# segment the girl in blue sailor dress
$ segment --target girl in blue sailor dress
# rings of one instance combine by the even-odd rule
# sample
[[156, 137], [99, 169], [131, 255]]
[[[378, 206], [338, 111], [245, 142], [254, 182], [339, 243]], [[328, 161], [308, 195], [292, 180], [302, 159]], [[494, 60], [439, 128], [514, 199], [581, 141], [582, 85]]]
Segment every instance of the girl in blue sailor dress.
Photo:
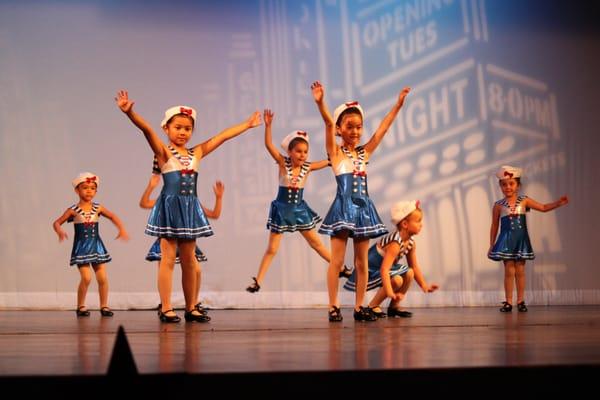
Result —
[[[259, 291], [264, 278], [278, 250], [283, 233], [299, 231], [309, 244], [325, 261], [330, 262], [330, 252], [322, 243], [316, 231], [316, 224], [322, 220], [308, 205], [303, 198], [304, 187], [309, 173], [327, 167], [329, 161], [325, 160], [314, 162], [306, 161], [309, 149], [309, 135], [303, 131], [293, 131], [283, 139], [281, 146], [287, 154], [287, 156], [282, 155], [272, 143], [272, 122], [275, 114], [267, 108], [264, 112], [265, 132], [265, 146], [268, 152], [278, 165], [279, 175], [279, 184], [277, 198], [272, 201], [266, 226], [270, 231], [268, 245], [262, 258], [256, 277], [252, 277], [253, 282], [245, 289], [252, 294]], [[349, 276], [350, 271], [344, 268], [339, 272], [339, 276]]]
[[499, 206], [500, 212], [500, 233], [488, 256], [491, 259], [496, 261], [509, 260], [533, 260], [535, 257], [528, 233], [526, 221], [526, 209], [521, 205], [528, 196], [522, 195], [518, 195], [512, 207], [506, 198], [499, 200], [494, 204]]
[[168, 139], [168, 144], [163, 143], [148, 123], [133, 110], [133, 104], [126, 91], [120, 90], [115, 99], [117, 105], [142, 132], [155, 155], [163, 178], [163, 188], [150, 214], [145, 231], [148, 235], [160, 237], [161, 256], [158, 278], [158, 286], [162, 308], [159, 313], [159, 317], [162, 322], [177, 322], [181, 321], [171, 306], [172, 277], [177, 251], [179, 251], [182, 269], [182, 283], [185, 301], [185, 322], [207, 322], [211, 318], [196, 309], [200, 280], [196, 277], [195, 238], [213, 235], [212, 230], [203, 211], [197, 196], [196, 186], [199, 162], [226, 141], [260, 124], [260, 112], [255, 112], [246, 121], [228, 128], [200, 144], [188, 149], [186, 146], [191, 137], [196, 121], [196, 112], [193, 108], [185, 106], [175, 106], [166, 110], [161, 126]]
[[[525, 260], [533, 260], [535, 255], [531, 245], [526, 222], [526, 211], [532, 209], [543, 212], [550, 211], [568, 203], [568, 196], [563, 196], [552, 203], [542, 204], [527, 196], [519, 194], [522, 169], [504, 165], [496, 174], [499, 180], [499, 185], [505, 197], [495, 202], [492, 212], [492, 222], [490, 230], [490, 246], [488, 252], [488, 258], [497, 261], [503, 261], [505, 270], [504, 279], [505, 300], [499, 311], [508, 312], [512, 311], [513, 290], [516, 284], [517, 298], [517, 306], [519, 313], [528, 311], [524, 300], [525, 292]], [[498, 236], [498, 227], [501, 231]]]
[[[368, 268], [368, 255], [369, 239], [386, 234], [387, 230], [368, 195], [366, 169], [369, 158], [381, 142], [403, 104], [410, 89], [406, 87], [401, 91], [395, 104], [384, 118], [376, 131], [364, 146], [359, 146], [362, 132], [364, 114], [359, 102], [348, 102], [337, 107], [332, 118], [324, 101], [324, 88], [320, 82], [314, 82], [311, 86], [313, 96], [325, 124], [326, 148], [337, 183], [337, 191], [336, 196], [318, 232], [331, 236], [331, 261], [328, 269], [327, 280], [329, 299], [329, 321], [333, 322], [342, 321], [338, 292], [338, 273], [344, 261], [348, 238], [352, 238], [354, 247], [355, 273], [357, 277], [353, 318], [358, 321], [373, 321], [377, 319], [370, 308], [363, 306], [367, 286]], [[342, 144], [338, 145], [335, 138], [336, 134], [341, 136]]]
[[[157, 201], [149, 197], [158, 184], [161, 176], [161, 171], [158, 167], [158, 160], [154, 156], [152, 174], [147, 186], [143, 193], [139, 203], [141, 208], [152, 209]], [[215, 195], [215, 204], [213, 209], [208, 209], [201, 205], [202, 210], [207, 218], [219, 219], [222, 207], [222, 198], [224, 191], [224, 186], [221, 181], [217, 181], [213, 187]], [[161, 259], [160, 238], [156, 238], [145, 258], [148, 261], [159, 261], [159, 268]], [[197, 268], [196, 273], [198, 282], [201, 278], [201, 271], [200, 262], [205, 262], [209, 260], [197, 245], [195, 248], [195, 256], [198, 263], [196, 264]], [[195, 306], [202, 314], [208, 314], [200, 301]], [[180, 264], [180, 258], [178, 252], [176, 252], [175, 264]], [[163, 307], [160, 303], [157, 310], [159, 310]]]
[[[386, 235], [370, 247], [368, 255], [368, 275], [367, 290], [379, 289], [369, 303], [369, 307], [378, 318], [395, 317], [411, 317], [413, 313], [400, 309], [400, 303], [404, 298], [414, 278], [425, 293], [432, 293], [440, 287], [436, 284], [428, 284], [421, 271], [416, 254], [416, 246], [413, 236], [418, 234], [422, 227], [422, 220], [423, 214], [418, 201], [405, 201], [396, 203], [392, 208], [392, 221], [396, 226], [396, 231]], [[356, 277], [354, 273], [345, 283], [344, 288], [351, 291], [356, 291]], [[388, 296], [390, 300], [387, 315], [381, 309], [381, 304]], [[401, 263], [402, 258], [406, 258], [406, 263]]]
[[109, 317], [113, 314], [108, 305], [108, 292], [109, 288], [105, 264], [112, 260], [99, 234], [99, 217], [102, 215], [112, 221], [119, 231], [117, 239], [128, 240], [128, 235], [120, 219], [113, 213], [99, 204], [92, 201], [97, 191], [99, 180], [97, 176], [87, 172], [81, 174], [73, 180], [73, 186], [80, 199], [78, 203], [70, 207], [57, 219], [53, 223], [53, 227], [58, 236], [60, 243], [67, 238], [67, 234], [60, 226], [65, 222], [74, 222], [74, 238], [70, 261], [70, 265], [76, 265], [80, 274], [80, 280], [77, 293], [77, 306], [76, 313], [78, 317], [86, 317], [90, 315], [85, 304], [87, 292], [91, 281], [92, 269], [97, 279], [100, 304], [100, 312], [102, 316]]
[[198, 198], [196, 188], [199, 164], [200, 160], [194, 156], [194, 149], [186, 149], [187, 155], [181, 155], [173, 146], [167, 146], [171, 156], [160, 168], [164, 185], [151, 211], [145, 231], [146, 234], [162, 238], [192, 239], [213, 235], [212, 229], [203, 211]]
[[76, 265], [103, 264], [111, 261], [111, 257], [108, 252], [99, 234], [99, 213], [100, 205], [97, 203], [92, 203], [92, 208], [89, 212], [85, 212], [77, 205], [73, 205], [69, 208], [74, 211], [76, 215], [68, 222], [73, 222], [74, 230], [74, 238], [70, 261], [70, 265]]

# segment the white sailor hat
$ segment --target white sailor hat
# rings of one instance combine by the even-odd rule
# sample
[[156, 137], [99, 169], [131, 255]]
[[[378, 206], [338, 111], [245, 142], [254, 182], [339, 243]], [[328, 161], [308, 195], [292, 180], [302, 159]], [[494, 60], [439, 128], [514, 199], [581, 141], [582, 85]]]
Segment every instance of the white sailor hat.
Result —
[[420, 200], [411, 200], [409, 201], [399, 201], [392, 205], [391, 210], [391, 220], [394, 225], [396, 225], [414, 211], [420, 208]]
[[520, 168], [507, 165], [505, 165], [500, 167], [500, 168], [496, 173], [497, 178], [501, 180], [505, 179], [516, 178], [520, 178], [522, 174], [522, 169]]
[[72, 184], [75, 189], [79, 184], [80, 184], [84, 182], [91, 182], [96, 183], [96, 187], [100, 186], [99, 185], [99, 177], [96, 175], [89, 172], [81, 172], [76, 178], [72, 180]]
[[190, 116], [193, 120], [195, 125], [196, 121], [196, 110], [191, 107], [179, 105], [180, 106], [175, 106], [170, 108], [165, 111], [165, 115], [161, 123], [161, 127], [165, 127], [170, 119], [174, 116], [180, 114], [184, 114]]
[[281, 143], [281, 147], [287, 152], [289, 150], [289, 146], [292, 141], [297, 138], [299, 138], [305, 140], [308, 145], [309, 141], [308, 132], [302, 131], [297, 130], [290, 133], [283, 139]]
[[347, 102], [340, 105], [334, 110], [333, 120], [336, 125], [338, 124], [338, 120], [341, 114], [346, 110], [352, 108], [356, 108], [360, 113], [363, 120], [364, 120], [364, 112], [358, 101], [350, 101], [352, 102]]

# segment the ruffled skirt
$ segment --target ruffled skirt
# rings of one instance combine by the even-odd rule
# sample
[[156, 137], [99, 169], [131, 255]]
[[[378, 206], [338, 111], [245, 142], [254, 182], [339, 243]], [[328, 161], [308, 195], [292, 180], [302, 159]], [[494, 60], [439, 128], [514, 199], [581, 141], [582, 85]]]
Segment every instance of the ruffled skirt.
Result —
[[146, 228], [145, 233], [151, 236], [181, 239], [193, 239], [213, 235], [212, 229], [206, 217], [203, 212], [198, 198], [194, 196], [161, 193], [156, 202], [150, 214]]

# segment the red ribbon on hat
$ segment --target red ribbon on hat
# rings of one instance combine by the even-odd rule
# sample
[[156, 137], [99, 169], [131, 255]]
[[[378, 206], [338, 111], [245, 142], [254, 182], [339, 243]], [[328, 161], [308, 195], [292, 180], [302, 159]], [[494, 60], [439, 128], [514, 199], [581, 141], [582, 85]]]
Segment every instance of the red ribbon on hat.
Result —
[[307, 133], [303, 131], [297, 131], [296, 134], [299, 135], [306, 137], [307, 135]]
[[184, 107], [180, 107], [180, 113], [185, 114], [189, 116], [192, 116], [192, 111], [193, 113], [192, 109], [189, 109]]
[[96, 182], [96, 176], [92, 176], [94, 177], [87, 177], [85, 181], [87, 183]]
[[504, 176], [509, 176], [507, 177], [512, 178], [514, 174], [507, 171], [504, 171]]
[[358, 101], [354, 101], [352, 102], [347, 102], [345, 103], [346, 107], [354, 107], [359, 105]]

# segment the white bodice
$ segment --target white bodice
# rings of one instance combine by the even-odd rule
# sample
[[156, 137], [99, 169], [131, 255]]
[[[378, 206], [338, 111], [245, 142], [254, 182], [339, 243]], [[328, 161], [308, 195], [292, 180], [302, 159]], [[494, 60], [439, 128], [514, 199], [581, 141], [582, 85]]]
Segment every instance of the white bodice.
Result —
[[83, 211], [78, 205], [72, 205], [70, 208], [74, 210], [76, 214], [71, 221], [74, 223], [93, 223], [98, 222], [100, 216], [98, 211], [101, 206], [97, 203], [92, 203], [92, 209], [87, 212]]
[[344, 156], [339, 160], [337, 164], [332, 163], [332, 168], [334, 172], [335, 176], [352, 173], [356, 170], [366, 173], [366, 166], [368, 162], [365, 158], [366, 155], [362, 146], [355, 147], [359, 155], [354, 159], [349, 156], [349, 152], [343, 150], [341, 147], [340, 150]]
[[304, 188], [308, 175], [310, 172], [310, 162], [305, 162], [300, 168], [297, 175], [293, 175], [292, 172], [291, 160], [287, 157], [284, 157], [284, 166], [279, 168], [279, 186], [288, 187], [295, 187], [299, 189]]
[[[164, 163], [160, 169], [162, 174], [163, 174], [184, 169], [190, 169], [198, 172], [200, 160], [194, 155], [190, 156], [192, 157], [188, 156], [190, 163], [187, 168], [181, 163], [177, 157], [172, 156]], [[185, 160], [187, 158], [183, 156], [181, 158]]]
[[501, 218], [506, 216], [515, 215], [525, 214], [527, 210], [521, 204], [523, 200], [528, 197], [524, 195], [519, 195], [516, 200], [514, 208], [511, 208], [507, 200], [505, 199], [498, 200], [496, 203], [502, 206], [500, 212], [500, 216]]

